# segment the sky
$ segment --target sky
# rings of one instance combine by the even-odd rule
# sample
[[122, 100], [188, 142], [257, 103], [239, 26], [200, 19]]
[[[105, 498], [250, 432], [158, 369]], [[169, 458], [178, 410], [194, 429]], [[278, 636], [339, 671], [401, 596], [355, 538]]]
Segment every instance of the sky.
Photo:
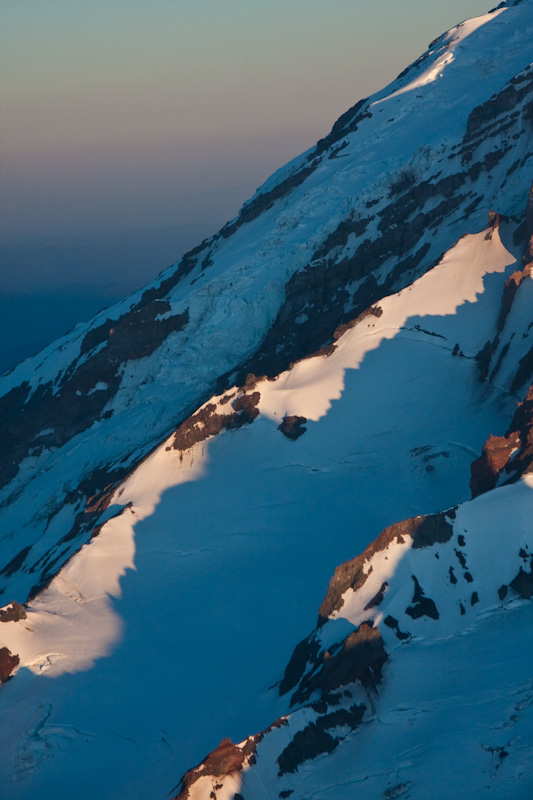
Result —
[[457, 22], [490, 10], [490, 0], [294, 0], [17, 0], [0, 0], [0, 304], [0, 350], [4, 328], [19, 325], [18, 344], [28, 335], [53, 339], [65, 326], [55, 314], [35, 322], [39, 294], [46, 293], [48, 304], [59, 294], [70, 325], [150, 280], [179, 256], [236, 215], [242, 204], [273, 171], [324, 137], [339, 116], [361, 98], [380, 89], [427, 48], [430, 41]]
[[337, 117], [357, 100], [389, 82], [441, 32], [466, 17], [486, 12], [492, 0], [275, 0], [97, 0], [0, 0], [0, 165], [3, 236], [58, 234], [203, 222], [221, 224], [275, 168], [307, 148], [328, 131]]

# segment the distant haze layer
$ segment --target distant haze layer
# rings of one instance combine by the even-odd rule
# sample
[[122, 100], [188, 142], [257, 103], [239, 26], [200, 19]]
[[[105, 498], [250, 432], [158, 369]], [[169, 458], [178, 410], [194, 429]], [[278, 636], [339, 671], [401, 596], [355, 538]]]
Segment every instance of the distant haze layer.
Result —
[[486, 12], [489, 0], [448, 0], [447, 4], [417, 0], [290, 0], [153, 0], [115, 0], [111, 3], [80, 0], [28, 1], [1, 4], [0, 93], [1, 126], [0, 149], [3, 236], [58, 234], [207, 222], [217, 224], [232, 216], [254, 188], [275, 168], [307, 148], [328, 131], [334, 120], [357, 100], [389, 82], [441, 32], [467, 17]]
[[149, 280], [233, 216], [270, 173], [326, 135], [336, 118], [361, 98], [384, 86], [425, 49], [431, 39], [465, 18], [487, 12], [487, 0], [450, 0], [446, 4], [416, 0], [289, 0], [154, 0], [149, 4], [139, 0], [71, 0], [0, 2], [0, 372]]

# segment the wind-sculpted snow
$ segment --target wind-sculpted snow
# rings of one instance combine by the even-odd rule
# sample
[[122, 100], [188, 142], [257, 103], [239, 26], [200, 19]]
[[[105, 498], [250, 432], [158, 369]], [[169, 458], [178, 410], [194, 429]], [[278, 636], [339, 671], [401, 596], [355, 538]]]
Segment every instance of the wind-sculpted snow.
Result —
[[265, 184], [234, 221], [165, 272], [150, 286], [83, 325], [3, 378], [0, 401], [5, 446], [2, 450], [3, 502], [2, 561], [8, 595], [23, 600], [40, 589], [88, 537], [98, 519], [85, 516], [88, 505], [106, 506], [104, 498], [126, 472], [215, 392], [245, 380], [247, 373], [276, 375], [293, 362], [332, 342], [335, 330], [433, 267], [460, 236], [483, 229], [490, 208], [511, 216], [521, 212], [531, 177], [531, 2], [525, 2], [464, 23], [436, 40], [425, 55], [391, 85], [344, 114], [327, 137]]

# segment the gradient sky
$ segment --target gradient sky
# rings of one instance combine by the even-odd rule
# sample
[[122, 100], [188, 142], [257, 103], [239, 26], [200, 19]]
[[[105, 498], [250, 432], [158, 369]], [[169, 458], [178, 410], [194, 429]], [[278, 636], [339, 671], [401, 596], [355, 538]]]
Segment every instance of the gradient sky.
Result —
[[490, 0], [299, 0], [5, 0], [0, 0], [0, 169], [3, 237], [13, 238], [206, 222], [221, 225], [274, 169], [307, 148], [330, 129], [336, 118], [356, 101], [388, 83], [440, 33], [465, 18], [488, 11]]

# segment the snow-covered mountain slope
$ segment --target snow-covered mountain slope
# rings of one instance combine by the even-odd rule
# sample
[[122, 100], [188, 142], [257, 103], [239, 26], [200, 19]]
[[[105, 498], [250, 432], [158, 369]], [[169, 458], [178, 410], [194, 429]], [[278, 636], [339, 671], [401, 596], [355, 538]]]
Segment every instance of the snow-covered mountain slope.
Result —
[[443, 514], [413, 519], [388, 527], [364, 553], [337, 569], [321, 608], [318, 629], [297, 647], [284, 675], [280, 691], [293, 691], [291, 703], [306, 705], [278, 720], [271, 728], [234, 746], [226, 740], [199, 767], [185, 775], [178, 800], [246, 798], [318, 798], [342, 800], [353, 792], [360, 798], [427, 798], [429, 785], [438, 798], [504, 797], [524, 800], [531, 795], [533, 754], [533, 681], [530, 668], [533, 651], [533, 526], [533, 477], [530, 473], [517, 483], [494, 490]]
[[[437, 39], [423, 56], [385, 90], [357, 104], [339, 120], [324, 140], [269, 179], [234, 220], [147, 287], [75, 331], [2, 378], [0, 402], [3, 444], [1, 460], [3, 522], [0, 571], [6, 583], [4, 599], [33, 597], [91, 534], [109, 500], [110, 492], [145, 455], [217, 390], [244, 382], [247, 373], [275, 376], [296, 360], [331, 342], [335, 329], [428, 271], [462, 235], [484, 229], [489, 209], [510, 217], [521, 213], [531, 177], [532, 139], [531, 113], [533, 88], [531, 0], [525, 0], [464, 23]], [[495, 328], [486, 338], [493, 342], [498, 332]]]
[[[531, 597], [533, 409], [532, 381], [532, 54], [533, 0], [523, 0], [456, 27], [386, 89], [345, 114], [322, 142], [268, 180], [233, 222], [149, 286], [20, 366], [3, 380], [4, 446], [1, 546], [4, 607], [0, 613], [0, 792], [9, 800], [106, 797], [273, 798], [344, 797], [426, 797], [440, 759], [459, 766], [438, 796], [476, 797], [490, 784], [494, 796], [526, 798], [531, 790]], [[315, 631], [294, 650], [294, 643], [315, 626], [317, 608], [333, 573]]]
[[[338, 332], [335, 348], [300, 361], [273, 380], [256, 378], [213, 397], [163, 442], [113, 493], [107, 512], [110, 519], [96, 528], [92, 538], [25, 610], [14, 607], [1, 627], [2, 644], [17, 661], [15, 678], [3, 687], [0, 707], [3, 754], [0, 779], [15, 799], [44, 787], [51, 798], [64, 790], [81, 798], [93, 796], [105, 775], [106, 798], [120, 797], [126, 789], [140, 796], [165, 796], [180, 774], [227, 734], [237, 741], [289, 711], [290, 703], [267, 688], [280, 679], [294, 642], [313, 621], [320, 596], [335, 565], [372, 540], [382, 528], [410, 515], [436, 512], [469, 498], [470, 465], [488, 433], [512, 417], [517, 397], [487, 381], [480, 382], [477, 354], [499, 317], [502, 292], [520, 257], [503, 246], [506, 224], [462, 238], [434, 269], [400, 292], [384, 299], [354, 324]], [[345, 638], [355, 624], [336, 621], [332, 628]], [[471, 586], [461, 600], [472, 622]], [[527, 318], [517, 330], [527, 347]], [[416, 635], [396, 613], [402, 632]], [[410, 576], [403, 590], [411, 599], [413, 584]], [[372, 581], [367, 587], [373, 597], [379, 590]]]
[[533, 580], [533, 480], [530, 474], [516, 484], [499, 488], [442, 515], [416, 518], [390, 527], [359, 557], [337, 569], [321, 609], [322, 626], [296, 649], [280, 688], [295, 690], [293, 700], [307, 705], [278, 720], [272, 728], [235, 746], [226, 740], [201, 766], [185, 775], [179, 800], [246, 798], [319, 798], [341, 800], [352, 795], [363, 798], [427, 798], [429, 785], [438, 798], [503, 797], [524, 800], [531, 796], [533, 752], [532, 608]]

